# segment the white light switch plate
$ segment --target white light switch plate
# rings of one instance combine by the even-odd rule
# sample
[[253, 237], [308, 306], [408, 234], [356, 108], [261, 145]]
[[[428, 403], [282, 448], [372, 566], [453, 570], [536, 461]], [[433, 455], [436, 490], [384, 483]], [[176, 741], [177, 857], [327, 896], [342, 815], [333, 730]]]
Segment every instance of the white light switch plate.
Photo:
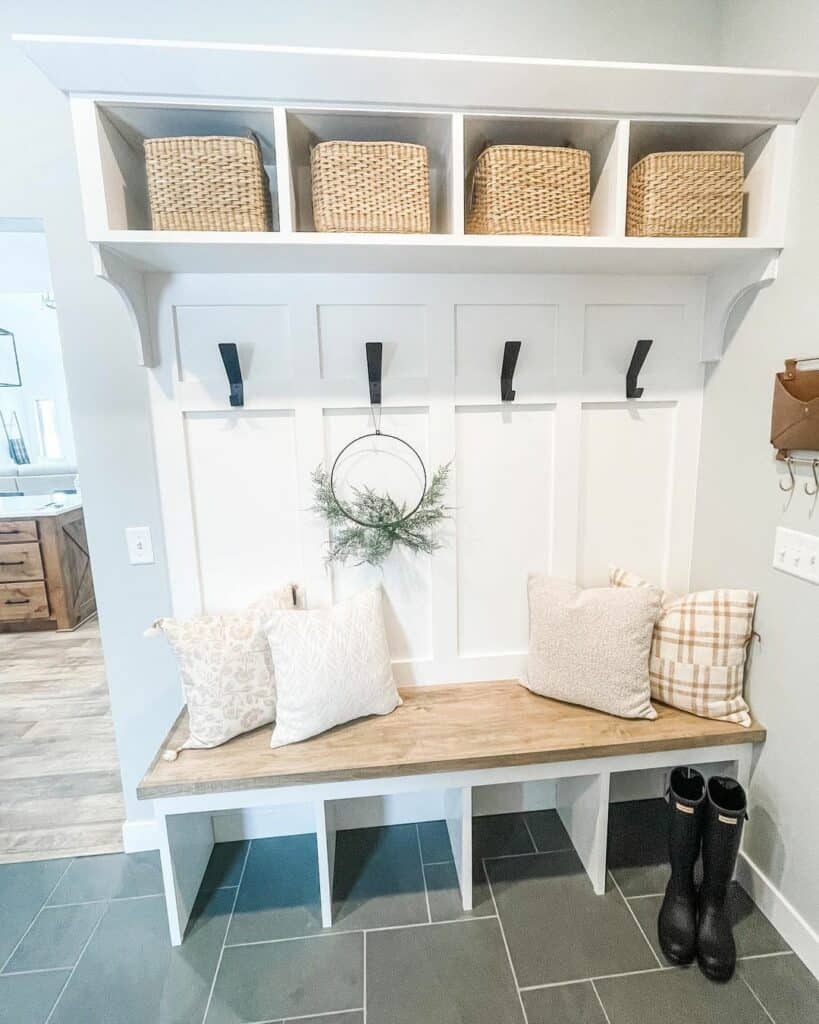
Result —
[[149, 527], [128, 527], [125, 531], [130, 564], [153, 564], [154, 558], [151, 535]]
[[776, 539], [773, 564], [777, 569], [810, 582], [819, 584], [819, 536], [799, 532], [781, 527], [776, 530]]

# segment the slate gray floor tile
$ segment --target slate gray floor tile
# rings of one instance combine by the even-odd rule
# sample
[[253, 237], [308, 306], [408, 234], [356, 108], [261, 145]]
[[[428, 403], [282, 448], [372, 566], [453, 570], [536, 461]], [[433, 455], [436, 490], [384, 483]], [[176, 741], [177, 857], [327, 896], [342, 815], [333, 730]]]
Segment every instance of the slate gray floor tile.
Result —
[[239, 884], [249, 844], [249, 840], [218, 843], [214, 847], [200, 889], [206, 892], [217, 888], [235, 886]]
[[646, 1024], [656, 1022], [668, 1024], [770, 1024], [770, 1020], [741, 979], [736, 977], [726, 984], [716, 984], [705, 978], [696, 967], [685, 969], [665, 970], [597, 981], [596, 985], [611, 1024]]
[[[733, 883], [729, 896], [728, 906], [732, 922], [738, 956], [745, 956], [787, 951], [790, 947], [755, 905], [738, 883]], [[657, 935], [657, 919], [663, 900], [663, 896], [631, 899], [630, 905], [645, 931], [646, 935], [659, 956], [666, 962], [661, 952]]]
[[528, 1024], [608, 1024], [591, 983], [583, 982], [527, 991], [522, 993]]
[[252, 842], [228, 935], [228, 943], [250, 942], [309, 935], [322, 931], [321, 922], [316, 837], [310, 834], [256, 840]]
[[418, 828], [422, 857], [425, 864], [442, 862], [452, 860], [453, 856], [446, 824], [443, 820], [420, 822]]
[[359, 933], [330, 935], [226, 948], [218, 973], [206, 1024], [241, 1024], [361, 1008], [363, 1004], [363, 935]]
[[526, 812], [525, 817], [535, 843], [536, 849], [540, 852], [550, 852], [572, 848], [572, 843], [556, 810], [545, 810], [547, 811]]
[[49, 901], [50, 905], [84, 902], [115, 898], [154, 895], [163, 892], [159, 854], [155, 850], [131, 854], [110, 854], [78, 858], [72, 862]]
[[338, 832], [336, 840], [333, 919], [335, 928], [345, 930], [427, 922], [427, 907], [416, 826], [408, 824]]
[[44, 1024], [68, 977], [69, 971], [55, 971], [43, 973], [9, 976], [0, 976], [0, 1024]]
[[70, 863], [70, 858], [46, 861], [37, 861], [0, 865], [0, 952], [0, 966], [1, 968]]
[[762, 1002], [777, 1024], [819, 1024], [819, 982], [796, 955], [787, 955], [744, 961], [739, 964], [739, 972]]
[[626, 897], [664, 892], [670, 873], [668, 864], [667, 825], [667, 805], [663, 798], [610, 804], [609, 813], [608, 844], [608, 867]]
[[443, 921], [467, 919], [477, 917], [494, 916], [495, 912], [488, 888], [485, 884], [473, 885], [473, 911], [464, 911], [454, 862], [436, 863], [425, 866], [425, 871], [431, 918], [434, 921]]
[[44, 908], [8, 963], [5, 971], [23, 971], [62, 968], [72, 968], [77, 961], [86, 942], [105, 910], [105, 903], [92, 903], [68, 907]]
[[656, 960], [622, 898], [613, 888], [601, 896], [595, 895], [580, 861], [574, 850], [485, 862], [520, 986], [527, 986], [589, 978], [598, 975], [656, 967]]
[[374, 932], [367, 935], [367, 1020], [373, 1024], [464, 1024], [523, 1024], [523, 1017], [497, 919], [485, 919], [448, 924]]
[[175, 948], [170, 946], [164, 898], [160, 896], [111, 903], [66, 988], [50, 1024], [188, 1024], [202, 1019], [222, 946], [234, 897], [234, 890], [222, 889], [200, 898], [183, 944]]
[[478, 816], [473, 821], [473, 851], [477, 859], [534, 852], [534, 847], [523, 814]]

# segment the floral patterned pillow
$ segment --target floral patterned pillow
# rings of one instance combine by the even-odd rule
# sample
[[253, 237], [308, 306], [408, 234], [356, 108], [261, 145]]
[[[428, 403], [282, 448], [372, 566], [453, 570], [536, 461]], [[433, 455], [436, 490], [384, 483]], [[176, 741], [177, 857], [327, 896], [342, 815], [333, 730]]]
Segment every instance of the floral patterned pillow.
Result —
[[[206, 615], [185, 619], [160, 618], [147, 633], [164, 633], [175, 655], [188, 708], [190, 735], [180, 749], [215, 747], [238, 735], [273, 721], [276, 713], [276, 691], [272, 659], [264, 628], [275, 611], [296, 607], [294, 586], [287, 585], [257, 601], [241, 611], [219, 615]], [[166, 751], [166, 759], [174, 759], [176, 752]]]

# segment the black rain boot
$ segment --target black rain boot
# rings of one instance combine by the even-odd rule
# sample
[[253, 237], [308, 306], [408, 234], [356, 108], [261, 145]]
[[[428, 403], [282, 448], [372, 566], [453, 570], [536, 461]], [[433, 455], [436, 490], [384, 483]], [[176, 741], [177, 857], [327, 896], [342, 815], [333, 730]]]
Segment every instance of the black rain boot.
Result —
[[696, 892], [694, 882], [694, 868], [699, 855], [705, 791], [705, 780], [699, 772], [692, 768], [678, 767], [671, 772], [668, 797], [669, 809], [669, 851], [671, 874], [658, 920], [658, 935], [661, 949], [668, 960], [677, 965], [691, 964], [696, 952]]
[[705, 976], [714, 981], [728, 981], [733, 975], [736, 962], [736, 949], [726, 903], [740, 845], [743, 823], [746, 818], [746, 794], [738, 781], [725, 777], [712, 777], [708, 782], [704, 814], [702, 847], [703, 867], [703, 879], [699, 895], [699, 916], [697, 942], [698, 963]]

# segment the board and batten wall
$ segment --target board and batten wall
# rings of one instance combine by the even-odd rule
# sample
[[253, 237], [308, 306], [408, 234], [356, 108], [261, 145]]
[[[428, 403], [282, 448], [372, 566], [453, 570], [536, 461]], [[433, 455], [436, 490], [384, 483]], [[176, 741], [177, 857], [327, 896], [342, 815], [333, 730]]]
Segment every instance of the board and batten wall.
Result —
[[[374, 580], [383, 582], [389, 640], [399, 685], [515, 678], [524, 670], [528, 635], [527, 574], [539, 570], [590, 585], [606, 585], [609, 563], [627, 566], [673, 591], [685, 591], [689, 581], [703, 381], [701, 346], [704, 280], [694, 277], [382, 275], [152, 276], [148, 284], [160, 363], [148, 373], [173, 610], [178, 616], [235, 609], [286, 580], [299, 583], [311, 608], [344, 598]], [[370, 426], [365, 350], [367, 340], [384, 343], [382, 428], [403, 436], [417, 448], [429, 469], [451, 461], [451, 518], [442, 532], [443, 548], [431, 556], [394, 552], [382, 568], [325, 565], [327, 527], [312, 511], [311, 471]], [[245, 407], [231, 410], [218, 342], [236, 342], [245, 379]], [[646, 397], [625, 402], [625, 373], [638, 338], [655, 339], [640, 379]], [[505, 340], [521, 340], [513, 403], [500, 404], [500, 370]], [[416, 802], [381, 816], [435, 816], [435, 811]], [[282, 831], [299, 827], [292, 821], [271, 826]]]

